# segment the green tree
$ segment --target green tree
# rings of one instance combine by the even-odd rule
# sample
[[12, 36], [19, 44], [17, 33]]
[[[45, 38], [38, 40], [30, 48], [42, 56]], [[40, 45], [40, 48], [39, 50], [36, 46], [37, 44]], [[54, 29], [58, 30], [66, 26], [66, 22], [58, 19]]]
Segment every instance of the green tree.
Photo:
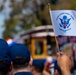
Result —
[[5, 28], [6, 28], [4, 32], [2, 33], [4, 34], [3, 37], [5, 39], [10, 38], [8, 37], [13, 38], [13, 36], [11, 36], [15, 33], [18, 33], [16, 29], [15, 28], [16, 24], [17, 26], [18, 20], [17, 18], [11, 18], [10, 20], [6, 20], [5, 24]]
[[[9, 37], [12, 37], [13, 39], [15, 33], [16, 34], [20, 32], [16, 29], [16, 27], [20, 27], [21, 31], [25, 31], [32, 28], [32, 27], [36, 26], [47, 25], [51, 25], [52, 24], [51, 21], [50, 15], [48, 7], [48, 2], [50, 2], [50, 0], [47, 0], [43, 1], [45, 0], [40, 0], [40, 4], [36, 1], [38, 0], [21, 0], [21, 2], [16, 2], [16, 0], [11, 0], [11, 6], [13, 9], [13, 10], [10, 14], [10, 19], [5, 21], [5, 30], [3, 34], [3, 38], [5, 38], [5, 39]], [[52, 4], [51, 2], [51, 10], [58, 10], [61, 9], [59, 10], [64, 9], [76, 9], [76, 5], [75, 7], [76, 3], [76, 1], [74, 0], [57, 0], [57, 3], [56, 4]]]

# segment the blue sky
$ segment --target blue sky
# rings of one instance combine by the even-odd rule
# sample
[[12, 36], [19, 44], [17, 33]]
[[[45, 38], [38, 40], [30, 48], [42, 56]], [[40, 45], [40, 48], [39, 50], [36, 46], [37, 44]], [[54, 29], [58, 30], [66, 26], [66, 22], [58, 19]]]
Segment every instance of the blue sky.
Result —
[[3, 14], [1, 12], [0, 14], [0, 38], [2, 38], [2, 34], [4, 33], [2, 33], [4, 29], [4, 26], [3, 28], [5, 18]]
[[[10, 3], [10, 0], [6, 0], [3, 4], [5, 5], [3, 5], [4, 9], [1, 11], [0, 12], [0, 38], [2, 38], [3, 33], [4, 29], [4, 25], [3, 27], [5, 19], [9, 19], [9, 15], [12, 10], [13, 9], [9, 7]], [[0, 0], [1, 3], [2, 0]]]

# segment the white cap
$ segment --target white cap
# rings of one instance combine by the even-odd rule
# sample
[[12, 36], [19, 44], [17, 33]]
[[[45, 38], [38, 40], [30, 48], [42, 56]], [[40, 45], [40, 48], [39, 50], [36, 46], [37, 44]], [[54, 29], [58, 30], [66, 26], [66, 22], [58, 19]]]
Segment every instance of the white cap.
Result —
[[46, 61], [48, 62], [52, 62], [53, 60], [53, 58], [51, 57], [47, 57]]

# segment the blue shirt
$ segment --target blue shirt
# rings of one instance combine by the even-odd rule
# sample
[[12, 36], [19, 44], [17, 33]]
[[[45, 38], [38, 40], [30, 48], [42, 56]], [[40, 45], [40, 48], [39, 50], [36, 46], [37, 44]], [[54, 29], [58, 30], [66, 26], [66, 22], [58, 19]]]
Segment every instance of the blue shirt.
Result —
[[34, 75], [30, 72], [18, 72], [13, 75]]

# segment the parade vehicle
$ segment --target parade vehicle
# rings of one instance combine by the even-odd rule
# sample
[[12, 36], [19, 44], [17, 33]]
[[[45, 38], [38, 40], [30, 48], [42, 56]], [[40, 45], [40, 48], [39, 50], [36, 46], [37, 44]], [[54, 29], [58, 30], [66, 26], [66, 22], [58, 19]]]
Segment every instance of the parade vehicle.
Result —
[[[35, 27], [25, 32], [25, 33], [20, 35], [20, 39], [14, 40], [13, 39], [8, 39], [6, 40], [9, 46], [11, 46], [12, 44], [15, 44], [16, 41], [17, 43], [20, 42], [21, 40], [24, 41], [22, 43], [23, 43], [28, 46], [27, 47], [28, 47], [32, 56], [34, 59], [44, 59], [50, 56], [52, 57], [55, 57], [56, 56], [56, 52], [57, 52], [57, 44], [56, 44], [56, 38], [58, 42], [59, 49], [60, 51], [63, 51], [70, 54], [70, 55], [73, 55], [73, 47], [72, 47], [72, 42], [71, 41], [72, 41], [72, 38], [75, 40], [75, 42], [76, 42], [76, 37], [71, 37], [71, 36], [60, 36], [55, 38], [55, 34], [54, 33], [52, 25], [40, 26], [39, 27]], [[76, 51], [76, 43], [74, 44], [74, 51]], [[76, 52], [74, 52], [74, 53], [76, 53]], [[76, 54], [74, 54], [74, 55], [76, 55]], [[11, 43], [11, 44], [10, 43]], [[74, 56], [75, 57], [75, 56]]]
[[43, 26], [35, 27], [27, 31], [23, 34], [22, 33], [21, 37], [24, 41], [24, 44], [27, 45], [31, 53], [33, 58], [38, 59], [42, 59], [47, 57], [50, 56], [54, 57], [55, 55], [56, 42], [55, 41], [54, 33], [52, 25], [45, 25], [47, 26]]
[[[74, 35], [74, 37], [70, 36], [60, 36], [62, 37], [58, 36], [55, 36], [54, 32], [53, 27], [52, 25], [46, 25], [44, 26], [35, 27], [27, 31], [23, 34], [21, 34], [21, 38], [23, 39], [25, 45], [27, 45], [30, 51], [33, 58], [38, 59], [43, 59], [49, 57], [49, 56], [54, 57], [56, 56], [57, 48], [57, 44], [58, 42], [59, 50], [62, 51], [63, 51], [71, 55], [72, 57], [73, 53], [72, 39], [74, 39], [75, 41], [76, 42], [76, 38]], [[76, 47], [74, 47], [75, 49], [74, 50], [76, 51]], [[76, 43], [75, 43], [74, 45], [76, 45]], [[57, 43], [56, 41], [57, 39]]]

